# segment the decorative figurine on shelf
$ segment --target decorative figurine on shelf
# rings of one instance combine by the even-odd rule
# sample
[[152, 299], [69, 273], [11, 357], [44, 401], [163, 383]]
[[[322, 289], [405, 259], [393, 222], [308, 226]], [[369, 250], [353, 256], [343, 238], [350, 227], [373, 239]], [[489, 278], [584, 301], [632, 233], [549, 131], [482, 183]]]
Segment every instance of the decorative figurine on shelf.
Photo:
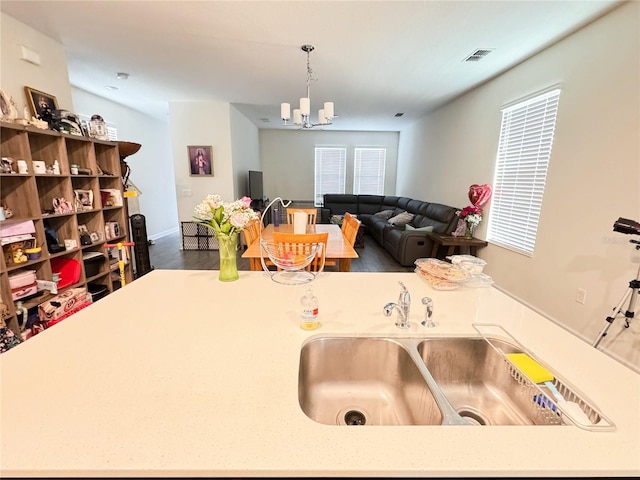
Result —
[[6, 174], [14, 173], [12, 168], [14, 160], [12, 157], [1, 157], [0, 172], [1, 173], [8, 173]]
[[54, 114], [54, 110], [50, 108], [50, 106], [46, 103], [41, 103], [40, 106], [41, 110], [41, 114], [38, 115], [38, 119], [43, 121], [47, 123], [47, 128], [52, 129], [54, 125], [55, 121], [53, 116]]
[[14, 119], [14, 123], [19, 124], [25, 126], [29, 124], [29, 120], [30, 116], [28, 107], [26, 105], [23, 110], [23, 116], [20, 118], [16, 118]]
[[17, 106], [13, 98], [4, 91], [5, 90], [0, 89], [0, 121], [12, 122], [16, 119], [17, 115]]
[[32, 116], [28, 123], [33, 126], [39, 129], [49, 129], [49, 125], [46, 120], [41, 120], [37, 118], [34, 116]]
[[91, 117], [90, 126], [90, 136], [96, 139], [101, 140], [109, 140], [108, 135], [107, 126], [103, 118], [99, 114], [95, 114]]
[[27, 262], [28, 258], [24, 251], [25, 250], [21, 247], [17, 247], [12, 253], [13, 253], [13, 263], [17, 264]]
[[8, 207], [6, 203], [2, 205], [5, 219], [7, 219], [12, 218], [14, 214], [12, 210]]
[[72, 204], [63, 197], [58, 198], [54, 198], [52, 204], [53, 202], [54, 212], [56, 214], [65, 214], [73, 212], [73, 208]]

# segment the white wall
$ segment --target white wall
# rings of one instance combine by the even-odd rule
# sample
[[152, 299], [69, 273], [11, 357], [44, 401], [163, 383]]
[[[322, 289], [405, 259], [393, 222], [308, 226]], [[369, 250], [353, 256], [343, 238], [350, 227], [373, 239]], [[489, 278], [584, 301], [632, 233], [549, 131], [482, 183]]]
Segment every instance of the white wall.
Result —
[[315, 130], [304, 131], [300, 130], [272, 130], [263, 129], [259, 130], [260, 154], [264, 176], [264, 194], [271, 199], [280, 196], [285, 199], [314, 201], [314, 146], [347, 146], [347, 165], [346, 192], [351, 194], [353, 182], [353, 147], [387, 147], [387, 156], [385, 178], [385, 194], [393, 195], [395, 190], [399, 134], [395, 132], [370, 132]]
[[[59, 108], [74, 111], [73, 106], [65, 53], [61, 44], [7, 15], [0, 12], [0, 85], [16, 102], [18, 109], [19, 116], [22, 116], [23, 108], [28, 104], [24, 90], [25, 86], [47, 93], [55, 97]], [[41, 62], [40, 66], [21, 60], [21, 44], [39, 54]]]
[[[534, 255], [530, 258], [493, 245], [479, 251], [479, 255], [488, 262], [486, 270], [500, 287], [591, 343], [606, 324], [605, 319], [628, 289], [628, 284], [636, 275], [640, 262], [640, 254], [629, 242], [631, 236], [613, 232], [612, 225], [619, 216], [640, 220], [640, 3], [630, 2], [488, 83], [433, 113], [401, 134], [397, 194], [422, 198], [427, 190], [429, 198], [457, 206], [469, 205], [467, 194], [469, 184], [492, 182], [501, 119], [500, 106], [555, 84], [562, 87], [553, 149]], [[600, 347], [636, 370], [640, 370], [640, 307], [630, 329], [623, 329], [623, 320], [616, 320]], [[575, 302], [577, 288], [587, 290], [586, 305]], [[477, 236], [485, 237], [486, 215]]]
[[[226, 203], [235, 200], [236, 194], [234, 188], [234, 172], [232, 164], [232, 154], [230, 104], [223, 102], [171, 102], [170, 106], [170, 126], [174, 169], [179, 221], [193, 221], [193, 208], [209, 194], [219, 194]], [[212, 160], [213, 176], [190, 176], [190, 166], [187, 147], [191, 145], [212, 146]]]
[[[169, 139], [168, 122], [163, 122], [136, 111], [71, 86], [69, 82], [66, 57], [61, 44], [3, 13], [0, 17], [1, 33], [0, 86], [16, 100], [20, 116], [27, 101], [24, 92], [25, 85], [50, 94], [56, 97], [59, 108], [66, 109], [75, 113], [89, 116], [94, 113], [100, 113], [107, 121], [117, 125], [120, 140], [135, 141], [143, 145], [140, 151], [126, 162], [132, 167], [131, 179], [144, 193], [139, 199], [140, 213], [145, 214], [148, 237], [155, 238], [177, 228], [177, 210], [173, 188], [174, 183]], [[41, 65], [37, 66], [20, 59], [20, 44], [40, 54]], [[149, 173], [164, 170], [164, 175], [155, 176]]]
[[248, 172], [250, 170], [261, 171], [261, 164], [259, 152], [259, 137], [258, 128], [248, 119], [235, 108], [231, 105], [230, 110], [233, 175], [235, 196], [239, 198], [248, 194], [247, 186]]
[[[117, 127], [119, 140], [139, 143], [142, 145], [139, 152], [124, 159], [130, 168], [130, 179], [142, 193], [139, 197], [129, 199], [130, 214], [139, 213], [145, 216], [147, 234], [149, 238], [156, 239], [177, 230], [178, 226], [176, 197], [174, 193], [175, 184], [170, 136], [169, 123], [74, 87], [72, 91], [75, 113], [89, 117], [94, 114], [99, 114], [109, 123]], [[137, 203], [138, 211], [133, 208]]]

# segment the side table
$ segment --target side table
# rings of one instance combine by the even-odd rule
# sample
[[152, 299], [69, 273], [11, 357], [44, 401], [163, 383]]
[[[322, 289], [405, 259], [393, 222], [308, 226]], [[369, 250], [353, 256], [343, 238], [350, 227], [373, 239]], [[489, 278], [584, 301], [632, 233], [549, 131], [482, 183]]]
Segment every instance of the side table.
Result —
[[448, 247], [446, 255], [453, 255], [457, 249], [459, 253], [468, 250], [470, 254], [476, 256], [477, 250], [480, 247], [484, 247], [488, 245], [487, 241], [475, 238], [468, 239], [461, 236], [444, 235], [431, 232], [427, 232], [426, 235], [434, 243], [430, 257], [437, 258], [438, 253], [440, 246]]

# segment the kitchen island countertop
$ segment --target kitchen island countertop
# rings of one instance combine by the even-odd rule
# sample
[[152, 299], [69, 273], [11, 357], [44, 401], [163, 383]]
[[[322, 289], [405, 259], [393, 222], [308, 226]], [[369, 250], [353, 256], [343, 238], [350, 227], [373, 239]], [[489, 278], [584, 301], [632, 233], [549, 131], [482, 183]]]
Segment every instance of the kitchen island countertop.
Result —
[[[262, 272], [240, 272], [240, 280], [226, 284], [217, 280], [218, 271], [179, 271], [155, 270], [0, 356], [1, 391], [0, 476], [389, 476], [640, 476], [640, 376], [590, 345], [494, 288], [466, 288], [453, 291], [434, 291], [414, 273], [324, 273], [311, 284], [320, 304], [320, 328], [311, 332], [299, 329], [299, 301], [307, 286], [283, 286], [272, 281]], [[356, 428], [318, 424], [307, 417], [298, 404], [298, 365], [301, 345], [316, 335], [477, 336], [472, 323], [498, 324], [586, 395], [617, 426], [613, 432], [591, 432], [572, 426], [368, 426]], [[409, 330], [399, 330], [382, 312], [383, 304], [398, 299], [400, 281], [404, 282], [413, 298]], [[425, 314], [420, 298], [432, 297], [437, 327], [428, 329], [419, 324]]]

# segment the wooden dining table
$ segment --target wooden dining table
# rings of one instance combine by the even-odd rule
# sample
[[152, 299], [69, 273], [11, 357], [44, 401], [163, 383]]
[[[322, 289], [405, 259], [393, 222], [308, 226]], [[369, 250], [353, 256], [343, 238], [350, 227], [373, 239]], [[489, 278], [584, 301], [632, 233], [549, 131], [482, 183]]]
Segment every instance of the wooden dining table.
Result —
[[[313, 224], [306, 227], [306, 234], [328, 232], [328, 243], [326, 246], [326, 260], [336, 260], [340, 272], [350, 272], [351, 259], [359, 257], [355, 249], [347, 241], [342, 233], [340, 226], [332, 224]], [[260, 239], [259, 238], [250, 244], [242, 256], [244, 258], [249, 258], [251, 270], [258, 271], [262, 270], [260, 246]], [[262, 232], [262, 239], [266, 241], [273, 241], [273, 234], [275, 231], [285, 233], [293, 233], [293, 224], [281, 224], [275, 228], [273, 224], [268, 224]], [[266, 251], [262, 253], [267, 258]]]

